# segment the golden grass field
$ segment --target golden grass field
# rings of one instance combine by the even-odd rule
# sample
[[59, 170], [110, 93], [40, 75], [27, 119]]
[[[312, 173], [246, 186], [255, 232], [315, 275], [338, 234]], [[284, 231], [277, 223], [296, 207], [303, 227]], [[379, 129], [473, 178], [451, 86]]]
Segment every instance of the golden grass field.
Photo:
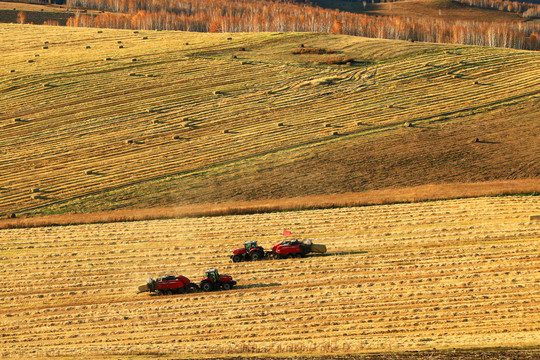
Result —
[[[540, 58], [537, 52], [372, 39], [324, 34], [290, 33], [224, 34], [120, 30], [1, 24], [0, 29], [0, 184], [0, 214], [41, 214], [217, 203], [342, 193], [452, 182], [470, 182], [537, 178], [540, 171], [538, 157]], [[335, 50], [334, 55], [291, 54], [301, 45]], [[335, 57], [354, 58], [352, 65], [326, 65]]]
[[[0, 329], [0, 356], [22, 358], [52, 356], [75, 358], [112, 358], [165, 355], [169, 358], [228, 356], [346, 354], [504, 347], [527, 348], [538, 356], [539, 315], [540, 221], [532, 220], [531, 215], [540, 215], [539, 198], [513, 196], [422, 203], [209, 218], [164, 220], [7, 230], [0, 231]], [[232, 276], [239, 285], [230, 291], [157, 297], [136, 293], [138, 285], [164, 271], [176, 271], [198, 282], [203, 270], [213, 267]], [[282, 240], [283, 229], [291, 230], [294, 236], [328, 245], [327, 256], [233, 264], [228, 255], [247, 240], [256, 239], [267, 248]]]

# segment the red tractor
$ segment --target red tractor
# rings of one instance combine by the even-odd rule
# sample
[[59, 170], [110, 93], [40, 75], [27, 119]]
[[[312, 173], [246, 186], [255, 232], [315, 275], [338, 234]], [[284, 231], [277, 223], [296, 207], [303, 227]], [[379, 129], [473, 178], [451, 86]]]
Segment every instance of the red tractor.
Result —
[[200, 289], [206, 292], [213, 290], [223, 289], [224, 290], [230, 290], [237, 282], [233, 280], [231, 276], [227, 275], [219, 275], [217, 269], [212, 269], [205, 271], [204, 276], [200, 284]]
[[303, 257], [312, 252], [317, 253], [326, 253], [327, 250], [325, 245], [313, 244], [310, 239], [305, 242], [298, 240], [285, 240], [273, 246], [272, 251], [265, 252], [262, 246], [258, 246], [256, 241], [249, 241], [245, 242], [245, 247], [234, 250], [232, 255], [230, 256], [233, 262], [240, 262], [246, 260], [259, 260], [268, 257], [273, 257], [277, 259], [281, 259], [295, 257]]
[[234, 250], [232, 255], [230, 256], [233, 262], [238, 262], [250, 260], [256, 261], [261, 259], [268, 255], [265, 252], [262, 246], [258, 246], [256, 241], [246, 241], [243, 248], [239, 248]]
[[147, 291], [153, 293], [155, 292], [158, 296], [185, 293], [192, 288], [196, 289], [198, 286], [194, 284], [187, 278], [183, 276], [170, 275], [166, 275], [155, 280], [152, 277], [147, 280], [147, 284], [139, 286], [139, 292]]

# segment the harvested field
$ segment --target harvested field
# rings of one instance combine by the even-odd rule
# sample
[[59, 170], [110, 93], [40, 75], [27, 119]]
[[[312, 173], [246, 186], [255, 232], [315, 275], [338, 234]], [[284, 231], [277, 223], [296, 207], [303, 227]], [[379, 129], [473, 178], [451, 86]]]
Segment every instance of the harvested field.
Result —
[[[36, 357], [51, 356], [115, 357], [137, 355], [179, 357], [281, 355], [384, 353], [422, 350], [426, 358], [445, 359], [444, 354], [429, 354], [434, 349], [444, 350], [501, 347], [521, 348], [538, 346], [539, 315], [540, 222], [530, 220], [530, 215], [540, 213], [540, 200], [536, 197], [499, 197], [425, 203], [222, 217], [4, 230], [0, 231], [0, 326], [2, 330], [0, 356]], [[138, 285], [150, 277], [166, 271], [176, 271], [198, 282], [203, 270], [212, 267], [233, 276], [239, 285], [231, 291], [158, 297], [135, 293]], [[327, 245], [329, 253], [324, 256], [233, 264], [227, 256], [246, 240], [256, 239], [267, 248], [281, 240], [283, 229], [291, 230], [293, 235]], [[514, 354], [511, 350], [499, 352], [487, 349], [486, 354]], [[531, 359], [538, 354], [536, 349], [525, 353]], [[482, 358], [473, 353], [469, 358]]]
[[[436, 183], [537, 178], [540, 174], [537, 114], [539, 110], [540, 56], [535, 52], [370, 39], [324, 34], [286, 33], [232, 34], [108, 30], [1, 24], [1, 36], [0, 81], [0, 214], [49, 213], [79, 210], [72, 201], [80, 201], [92, 209], [109, 210], [122, 206], [133, 207], [184, 205], [203, 202], [214, 203], [351, 192]], [[310, 48], [331, 48], [336, 54], [291, 54], [301, 43]], [[319, 65], [336, 56], [355, 59], [351, 65]], [[28, 194], [29, 187], [40, 187], [41, 197], [34, 199]], [[154, 181], [166, 182], [166, 187], [157, 186]]]

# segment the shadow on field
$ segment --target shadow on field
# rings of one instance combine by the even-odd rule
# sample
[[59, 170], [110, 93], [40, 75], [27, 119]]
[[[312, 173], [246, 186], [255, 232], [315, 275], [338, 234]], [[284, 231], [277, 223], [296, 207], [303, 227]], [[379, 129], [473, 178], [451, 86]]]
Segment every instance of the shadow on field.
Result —
[[236, 284], [235, 289], [244, 289], [259, 288], [263, 288], [279, 286], [283, 285], [280, 283], [270, 283], [268, 284], [260, 284], [242, 285], [237, 285]]
[[331, 256], [340, 256], [351, 255], [364, 254], [368, 252], [369, 251], [347, 251], [345, 252], [337, 252], [321, 254], [316, 255], [317, 257], [322, 256], [320, 257]]

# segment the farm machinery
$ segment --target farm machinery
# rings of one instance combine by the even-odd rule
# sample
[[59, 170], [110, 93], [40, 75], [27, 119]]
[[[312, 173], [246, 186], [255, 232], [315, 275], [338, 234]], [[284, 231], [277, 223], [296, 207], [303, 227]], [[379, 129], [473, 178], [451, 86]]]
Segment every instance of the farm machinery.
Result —
[[278, 259], [297, 257], [304, 257], [309, 253], [326, 253], [326, 245], [314, 244], [309, 240], [304, 242], [299, 240], [285, 240], [273, 246], [272, 251], [265, 251], [262, 246], [257, 245], [257, 241], [246, 241], [243, 248], [234, 249], [233, 254], [230, 256], [233, 262], [238, 262], [251, 260], [254, 261], [272, 257]]
[[191, 290], [201, 290], [206, 292], [219, 289], [230, 290], [237, 283], [228, 275], [220, 275], [217, 269], [211, 269], [205, 271], [202, 279], [198, 285], [190, 281], [187, 277], [180, 275], [167, 275], [156, 279], [150, 278], [148, 279], [146, 284], [139, 286], [139, 292], [148, 292], [157, 294], [158, 296], [165, 295], [180, 294], [185, 293]]

